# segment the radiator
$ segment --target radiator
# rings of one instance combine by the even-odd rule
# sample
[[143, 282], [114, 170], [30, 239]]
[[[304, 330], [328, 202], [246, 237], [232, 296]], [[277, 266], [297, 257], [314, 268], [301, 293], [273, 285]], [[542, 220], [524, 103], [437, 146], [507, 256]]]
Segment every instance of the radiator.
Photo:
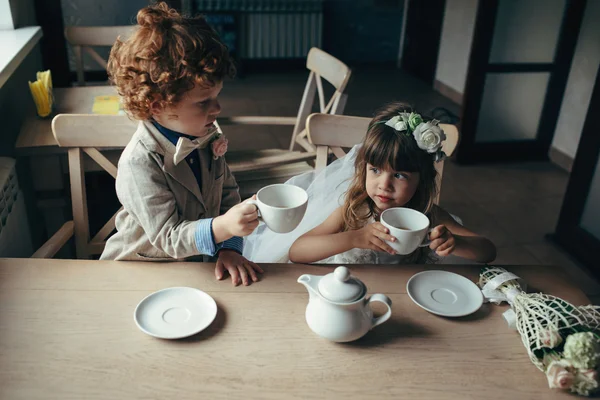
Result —
[[321, 48], [322, 28], [322, 13], [293, 13], [285, 14], [281, 13], [259, 14], [246, 14], [245, 28], [246, 34], [241, 36], [247, 38], [240, 47], [242, 57], [250, 59], [296, 58], [305, 58], [312, 46]]
[[196, 0], [196, 7], [197, 11], [208, 14], [215, 13], [235, 13], [238, 18], [239, 56], [244, 59], [276, 59], [305, 58], [311, 47], [322, 47], [323, 20], [323, 0]]
[[33, 252], [29, 228], [23, 194], [19, 189], [15, 167], [15, 159], [0, 157], [0, 257], [29, 257]]

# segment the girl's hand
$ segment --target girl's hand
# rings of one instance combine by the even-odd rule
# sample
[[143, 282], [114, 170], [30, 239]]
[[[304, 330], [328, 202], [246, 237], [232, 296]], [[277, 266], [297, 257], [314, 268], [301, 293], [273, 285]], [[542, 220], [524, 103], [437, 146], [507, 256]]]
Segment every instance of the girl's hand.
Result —
[[234, 286], [238, 286], [240, 282], [247, 286], [253, 282], [257, 282], [258, 280], [257, 272], [262, 273], [264, 272], [258, 265], [250, 261], [235, 251], [227, 249], [224, 249], [219, 252], [219, 256], [216, 264], [215, 273], [217, 279], [222, 280], [225, 275], [225, 270], [228, 271]]
[[378, 251], [383, 251], [393, 255], [397, 253], [385, 242], [385, 240], [394, 242], [396, 240], [393, 236], [389, 235], [389, 230], [379, 222], [375, 222], [355, 231], [354, 240], [354, 248], [370, 249]]
[[456, 239], [452, 233], [448, 229], [445, 225], [437, 225], [431, 232], [429, 236], [431, 241], [430, 249], [435, 251], [439, 256], [447, 256], [451, 254], [455, 249], [456, 243]]

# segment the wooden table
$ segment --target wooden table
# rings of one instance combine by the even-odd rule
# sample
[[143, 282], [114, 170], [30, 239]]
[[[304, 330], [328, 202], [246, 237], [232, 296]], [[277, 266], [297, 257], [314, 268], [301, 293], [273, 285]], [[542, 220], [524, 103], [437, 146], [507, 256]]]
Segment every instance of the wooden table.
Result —
[[[51, 127], [52, 118], [41, 119], [34, 113], [25, 119], [19, 134], [15, 145], [15, 149], [18, 155], [41, 155], [66, 153], [66, 149], [60, 149], [53, 135]], [[66, 88], [56, 88], [52, 91], [55, 97], [55, 114], [63, 113], [76, 114], [91, 114], [95, 97], [106, 95], [117, 95], [115, 87], [106, 85], [108, 86], [90, 86]], [[134, 128], [136, 124], [132, 122]], [[124, 115], [123, 118], [128, 119]], [[130, 129], [127, 133], [131, 133]]]
[[[20, 179], [31, 179], [32, 185], [35, 192], [36, 204], [43, 218], [46, 232], [55, 233], [67, 220], [71, 219], [68, 197], [68, 184], [66, 178], [68, 173], [67, 148], [59, 148], [53, 135], [51, 126], [52, 118], [39, 118], [34, 111], [25, 118], [15, 145], [16, 154], [30, 164], [31, 175]], [[105, 95], [116, 95], [116, 89], [111, 86], [86, 86], [67, 88], [55, 88], [53, 92], [55, 97], [56, 113], [76, 113], [91, 114], [95, 97]], [[101, 171], [97, 164], [86, 157], [84, 161], [86, 171]], [[112, 160], [117, 160], [122, 150], [103, 152]], [[131, 121], [131, 125], [124, 134], [130, 135], [135, 129], [136, 121]], [[120, 125], [114, 129], [123, 129]], [[127, 115], [122, 117], [128, 121]]]
[[[266, 264], [264, 280], [248, 287], [233, 287], [229, 281], [215, 281], [213, 264], [116, 262], [15, 259], [1, 259], [0, 264], [0, 399], [234, 399], [326, 399], [546, 399], [573, 398], [566, 394], [548, 389], [545, 376], [531, 364], [517, 333], [508, 328], [501, 315], [507, 307], [486, 304], [476, 313], [466, 318], [448, 319], [433, 315], [416, 306], [406, 294], [406, 281], [415, 273], [429, 268], [425, 266], [390, 267], [365, 265], [351, 267], [352, 272], [366, 283], [370, 293], [385, 293], [394, 301], [392, 318], [353, 344], [336, 344], [318, 337], [305, 325], [304, 314], [309, 295], [296, 280], [301, 273], [322, 274], [332, 271], [332, 267]], [[208, 292], [218, 303], [218, 316], [210, 327], [194, 337], [176, 341], [159, 340], [144, 334], [134, 325], [133, 312], [138, 302], [151, 292], [170, 286], [192, 286]], [[527, 281], [532, 288], [560, 296], [579, 305], [588, 303], [586, 296], [556, 267], [509, 267]], [[478, 266], [437, 266], [477, 280]]]

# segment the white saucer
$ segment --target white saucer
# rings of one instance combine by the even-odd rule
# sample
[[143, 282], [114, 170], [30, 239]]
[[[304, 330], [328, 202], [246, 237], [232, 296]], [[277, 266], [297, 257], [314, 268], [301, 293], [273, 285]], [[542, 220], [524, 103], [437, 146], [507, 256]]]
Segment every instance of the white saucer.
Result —
[[422, 308], [432, 313], [443, 316], [450, 317], [460, 317], [473, 313], [479, 309], [483, 303], [483, 294], [476, 284], [461, 275], [445, 271], [433, 270], [418, 273], [411, 277], [407, 284], [407, 290], [408, 294], [413, 301]]
[[217, 305], [213, 298], [204, 292], [194, 288], [184, 287], [175, 287], [161, 290], [151, 294], [143, 299], [137, 306], [134, 313], [134, 319], [137, 325], [144, 333], [158, 338], [169, 339], [178, 339], [193, 335], [203, 330], [211, 324], [217, 315]]

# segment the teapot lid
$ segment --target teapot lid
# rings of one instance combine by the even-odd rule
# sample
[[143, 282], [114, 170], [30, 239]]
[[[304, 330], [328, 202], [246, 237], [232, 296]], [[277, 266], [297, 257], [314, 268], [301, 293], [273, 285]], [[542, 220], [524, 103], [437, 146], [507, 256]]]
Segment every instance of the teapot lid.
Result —
[[323, 276], [318, 285], [318, 289], [322, 296], [331, 301], [341, 303], [354, 302], [363, 296], [366, 289], [363, 283], [359, 280], [357, 278], [351, 277], [349, 269], [343, 266], [335, 268], [334, 272]]

